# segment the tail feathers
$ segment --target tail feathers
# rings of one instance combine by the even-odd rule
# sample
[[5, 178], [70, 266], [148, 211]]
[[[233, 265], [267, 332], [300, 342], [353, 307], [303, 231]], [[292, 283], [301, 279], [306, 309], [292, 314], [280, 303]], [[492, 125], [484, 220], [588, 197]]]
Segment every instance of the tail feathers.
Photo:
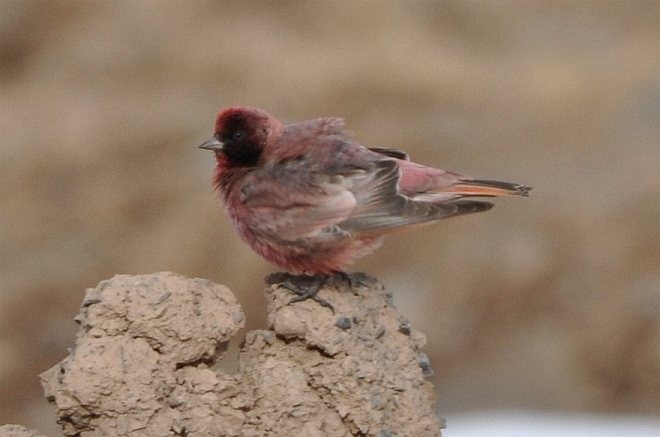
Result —
[[529, 196], [529, 192], [532, 188], [524, 185], [506, 182], [485, 180], [462, 179], [457, 182], [443, 191], [455, 193], [461, 196], [480, 196], [491, 197], [507, 195]]
[[489, 202], [470, 200], [458, 200], [436, 203], [417, 201], [406, 199], [399, 199], [400, 201], [392, 203], [389, 209], [351, 218], [339, 224], [341, 229], [354, 235], [382, 234], [405, 229], [433, 222], [454, 216], [490, 210], [494, 205]]
[[420, 223], [442, 219], [454, 216], [485, 211], [491, 209], [495, 204], [483, 201], [471, 200], [453, 200], [435, 203], [414, 201], [405, 203], [404, 209], [400, 212], [400, 216], [412, 223]]
[[455, 200], [457, 201], [448, 202], [447, 204], [454, 206], [455, 210], [450, 216], [466, 214], [480, 212], [489, 210], [495, 205], [492, 203], [483, 201], [463, 200]]

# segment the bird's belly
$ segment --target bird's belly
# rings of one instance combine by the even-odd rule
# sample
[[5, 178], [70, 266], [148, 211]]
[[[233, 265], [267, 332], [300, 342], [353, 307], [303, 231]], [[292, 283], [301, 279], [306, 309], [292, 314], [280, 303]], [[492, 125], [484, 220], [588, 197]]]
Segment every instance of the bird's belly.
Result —
[[296, 274], [321, 275], [329, 275], [344, 270], [357, 259], [370, 253], [382, 244], [382, 237], [356, 238], [339, 235], [333, 238], [317, 238], [311, 237], [299, 239], [295, 241], [282, 241], [269, 236], [260, 229], [251, 227], [247, 224], [249, 220], [239, 219], [230, 211], [233, 223], [242, 239], [257, 253], [267, 260], [275, 264], [289, 273]]

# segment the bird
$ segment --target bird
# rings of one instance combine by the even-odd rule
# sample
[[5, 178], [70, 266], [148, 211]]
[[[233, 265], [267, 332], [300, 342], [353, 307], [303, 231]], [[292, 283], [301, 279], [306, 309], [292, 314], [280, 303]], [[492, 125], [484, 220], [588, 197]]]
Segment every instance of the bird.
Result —
[[394, 148], [364, 146], [354, 140], [343, 119], [335, 117], [318, 118], [287, 124], [259, 108], [244, 106], [234, 106], [221, 110], [217, 115], [213, 137], [198, 146], [214, 152], [216, 163], [213, 185], [223, 200], [234, 227], [243, 240], [256, 252], [291, 275], [311, 278], [312, 285], [300, 286], [288, 281], [287, 287], [299, 295], [295, 300], [313, 298], [320, 287], [334, 276], [347, 277], [346, 270], [354, 261], [372, 252], [380, 246], [387, 235], [420, 227], [450, 217], [489, 210], [494, 204], [472, 197], [528, 196], [531, 188], [521, 184], [481, 179], [413, 162], [405, 151]]

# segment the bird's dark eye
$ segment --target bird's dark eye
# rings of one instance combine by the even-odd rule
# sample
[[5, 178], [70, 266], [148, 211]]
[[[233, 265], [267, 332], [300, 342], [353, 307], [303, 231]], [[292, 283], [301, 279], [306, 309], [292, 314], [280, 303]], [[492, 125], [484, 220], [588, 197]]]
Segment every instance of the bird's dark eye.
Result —
[[233, 133], [232, 134], [232, 139], [236, 141], [243, 139], [245, 135], [243, 131], [237, 131]]

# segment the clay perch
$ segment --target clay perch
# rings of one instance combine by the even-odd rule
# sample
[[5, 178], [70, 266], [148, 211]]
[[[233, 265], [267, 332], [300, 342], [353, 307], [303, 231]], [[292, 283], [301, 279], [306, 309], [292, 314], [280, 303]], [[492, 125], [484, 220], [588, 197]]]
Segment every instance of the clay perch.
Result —
[[333, 305], [331, 310], [311, 300], [290, 304], [292, 293], [280, 285], [293, 279], [282, 274], [269, 276], [265, 290], [268, 308], [269, 329], [247, 332], [239, 357], [239, 373], [231, 375], [211, 367], [221, 356], [229, 340], [244, 325], [244, 315], [230, 289], [203, 279], [188, 279], [166, 271], [150, 275], [129, 276], [119, 275], [87, 291], [77, 322], [81, 325], [73, 348], [65, 359], [41, 375], [47, 398], [56, 406], [58, 420], [66, 435], [167, 436], [430, 436], [440, 435], [440, 423], [434, 412], [434, 389], [425, 378], [430, 372], [429, 362], [421, 351], [425, 341], [393, 307], [390, 295], [375, 280], [362, 274], [351, 277], [351, 281], [322, 289], [318, 295]]

